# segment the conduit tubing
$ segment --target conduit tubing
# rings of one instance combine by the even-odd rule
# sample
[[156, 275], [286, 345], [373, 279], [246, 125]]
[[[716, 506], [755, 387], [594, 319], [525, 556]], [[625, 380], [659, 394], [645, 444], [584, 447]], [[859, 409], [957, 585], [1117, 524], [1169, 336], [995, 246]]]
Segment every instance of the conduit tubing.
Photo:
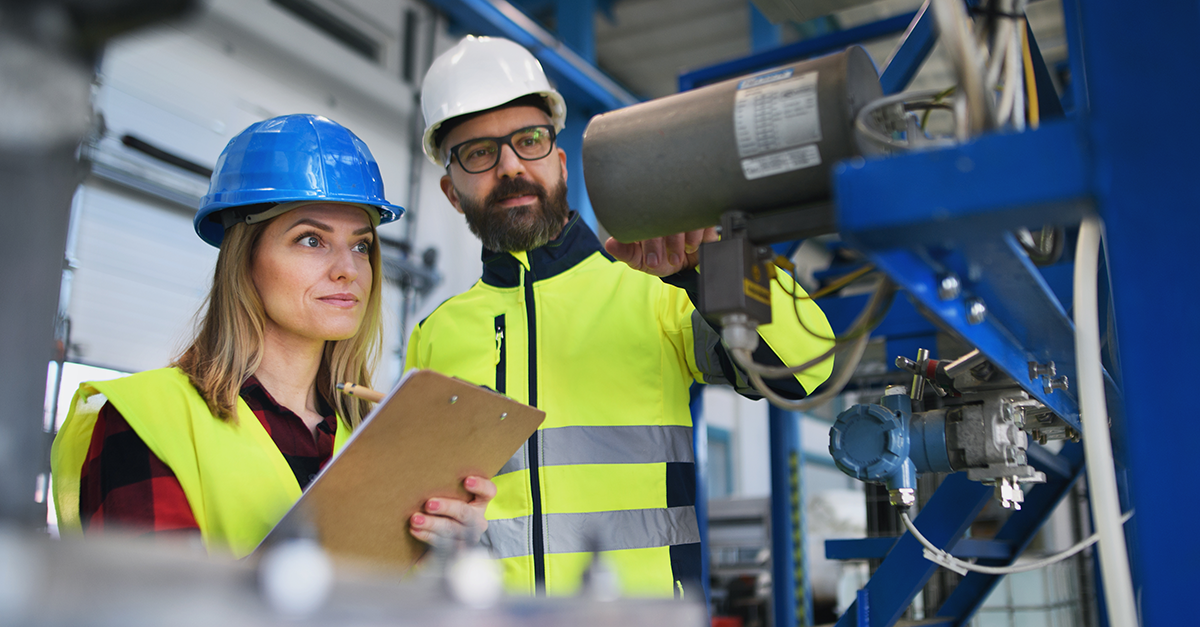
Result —
[[1078, 238], [1074, 274], [1074, 300], [1076, 359], [1085, 460], [1094, 521], [1099, 539], [1100, 564], [1109, 622], [1113, 627], [1137, 627], [1138, 623], [1126, 543], [1122, 525], [1101, 365], [1100, 335], [1097, 296], [1098, 262], [1101, 227], [1098, 217], [1092, 216], [1083, 220]]

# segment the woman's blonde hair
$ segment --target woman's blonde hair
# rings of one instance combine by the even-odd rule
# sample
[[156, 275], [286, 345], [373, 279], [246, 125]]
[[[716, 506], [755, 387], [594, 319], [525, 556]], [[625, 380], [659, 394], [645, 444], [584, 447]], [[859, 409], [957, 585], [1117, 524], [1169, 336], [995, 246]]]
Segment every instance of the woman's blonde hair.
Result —
[[[195, 338], [173, 364], [185, 372], [214, 415], [222, 419], [236, 420], [236, 408], [242, 384], [258, 369], [262, 359], [266, 314], [252, 277], [252, 259], [263, 231], [274, 219], [254, 224], [235, 224], [226, 230], [217, 259], [212, 287], [205, 304], [206, 312], [199, 322]], [[326, 342], [316, 380], [317, 392], [351, 427], [356, 427], [371, 409], [366, 401], [337, 393], [336, 383], [349, 381], [369, 386], [382, 343], [381, 312], [382, 267], [377, 234], [372, 226], [373, 239], [369, 256], [372, 278], [369, 298], [363, 319], [356, 334], [349, 339]]]

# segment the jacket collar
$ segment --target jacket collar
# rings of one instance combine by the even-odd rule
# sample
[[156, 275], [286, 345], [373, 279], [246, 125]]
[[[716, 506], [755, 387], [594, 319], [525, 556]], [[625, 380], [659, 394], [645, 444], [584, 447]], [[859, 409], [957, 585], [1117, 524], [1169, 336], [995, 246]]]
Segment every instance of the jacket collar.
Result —
[[595, 234], [581, 218], [578, 212], [572, 211], [568, 221], [557, 238], [536, 249], [517, 253], [497, 252], [484, 248], [481, 255], [483, 263], [483, 282], [494, 287], [516, 287], [520, 285], [520, 273], [522, 265], [527, 268], [529, 282], [543, 280], [565, 272], [598, 251], [612, 262], [612, 257], [605, 252]]

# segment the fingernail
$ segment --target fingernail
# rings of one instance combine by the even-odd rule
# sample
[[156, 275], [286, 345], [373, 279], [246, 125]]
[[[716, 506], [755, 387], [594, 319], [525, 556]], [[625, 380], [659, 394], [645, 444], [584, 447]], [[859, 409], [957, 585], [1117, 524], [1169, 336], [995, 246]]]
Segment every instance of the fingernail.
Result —
[[476, 483], [476, 480], [472, 477], [470, 477], [465, 480], [465, 483], [466, 487], [471, 488], [475, 487]]
[[440, 502], [435, 500], [431, 500], [427, 502], [427, 509], [430, 511], [437, 511], [440, 507]]
[[679, 265], [680, 262], [678, 254], [671, 254], [669, 259], [670, 265], [674, 266], [675, 265]]
[[657, 254], [653, 253], [649, 253], [646, 258], [647, 265], [653, 267], [658, 265], [658, 258]]
[[425, 517], [421, 515], [417, 514], [412, 517], [412, 523], [417, 526], [421, 526], [425, 524]]

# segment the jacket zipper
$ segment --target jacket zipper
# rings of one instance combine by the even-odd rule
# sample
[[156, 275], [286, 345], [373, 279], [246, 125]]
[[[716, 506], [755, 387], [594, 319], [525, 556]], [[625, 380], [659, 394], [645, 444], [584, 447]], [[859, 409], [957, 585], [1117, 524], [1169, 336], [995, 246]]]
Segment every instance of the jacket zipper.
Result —
[[[532, 502], [532, 532], [535, 587], [535, 595], [544, 596], [546, 592], [545, 582], [544, 537], [540, 483], [539, 455], [540, 431], [536, 431], [527, 442], [527, 451]], [[528, 405], [538, 407], [537, 386], [537, 365], [536, 320], [534, 303], [533, 282], [529, 272], [522, 270], [523, 287], [527, 321], [528, 345], [528, 378], [529, 384]]]

